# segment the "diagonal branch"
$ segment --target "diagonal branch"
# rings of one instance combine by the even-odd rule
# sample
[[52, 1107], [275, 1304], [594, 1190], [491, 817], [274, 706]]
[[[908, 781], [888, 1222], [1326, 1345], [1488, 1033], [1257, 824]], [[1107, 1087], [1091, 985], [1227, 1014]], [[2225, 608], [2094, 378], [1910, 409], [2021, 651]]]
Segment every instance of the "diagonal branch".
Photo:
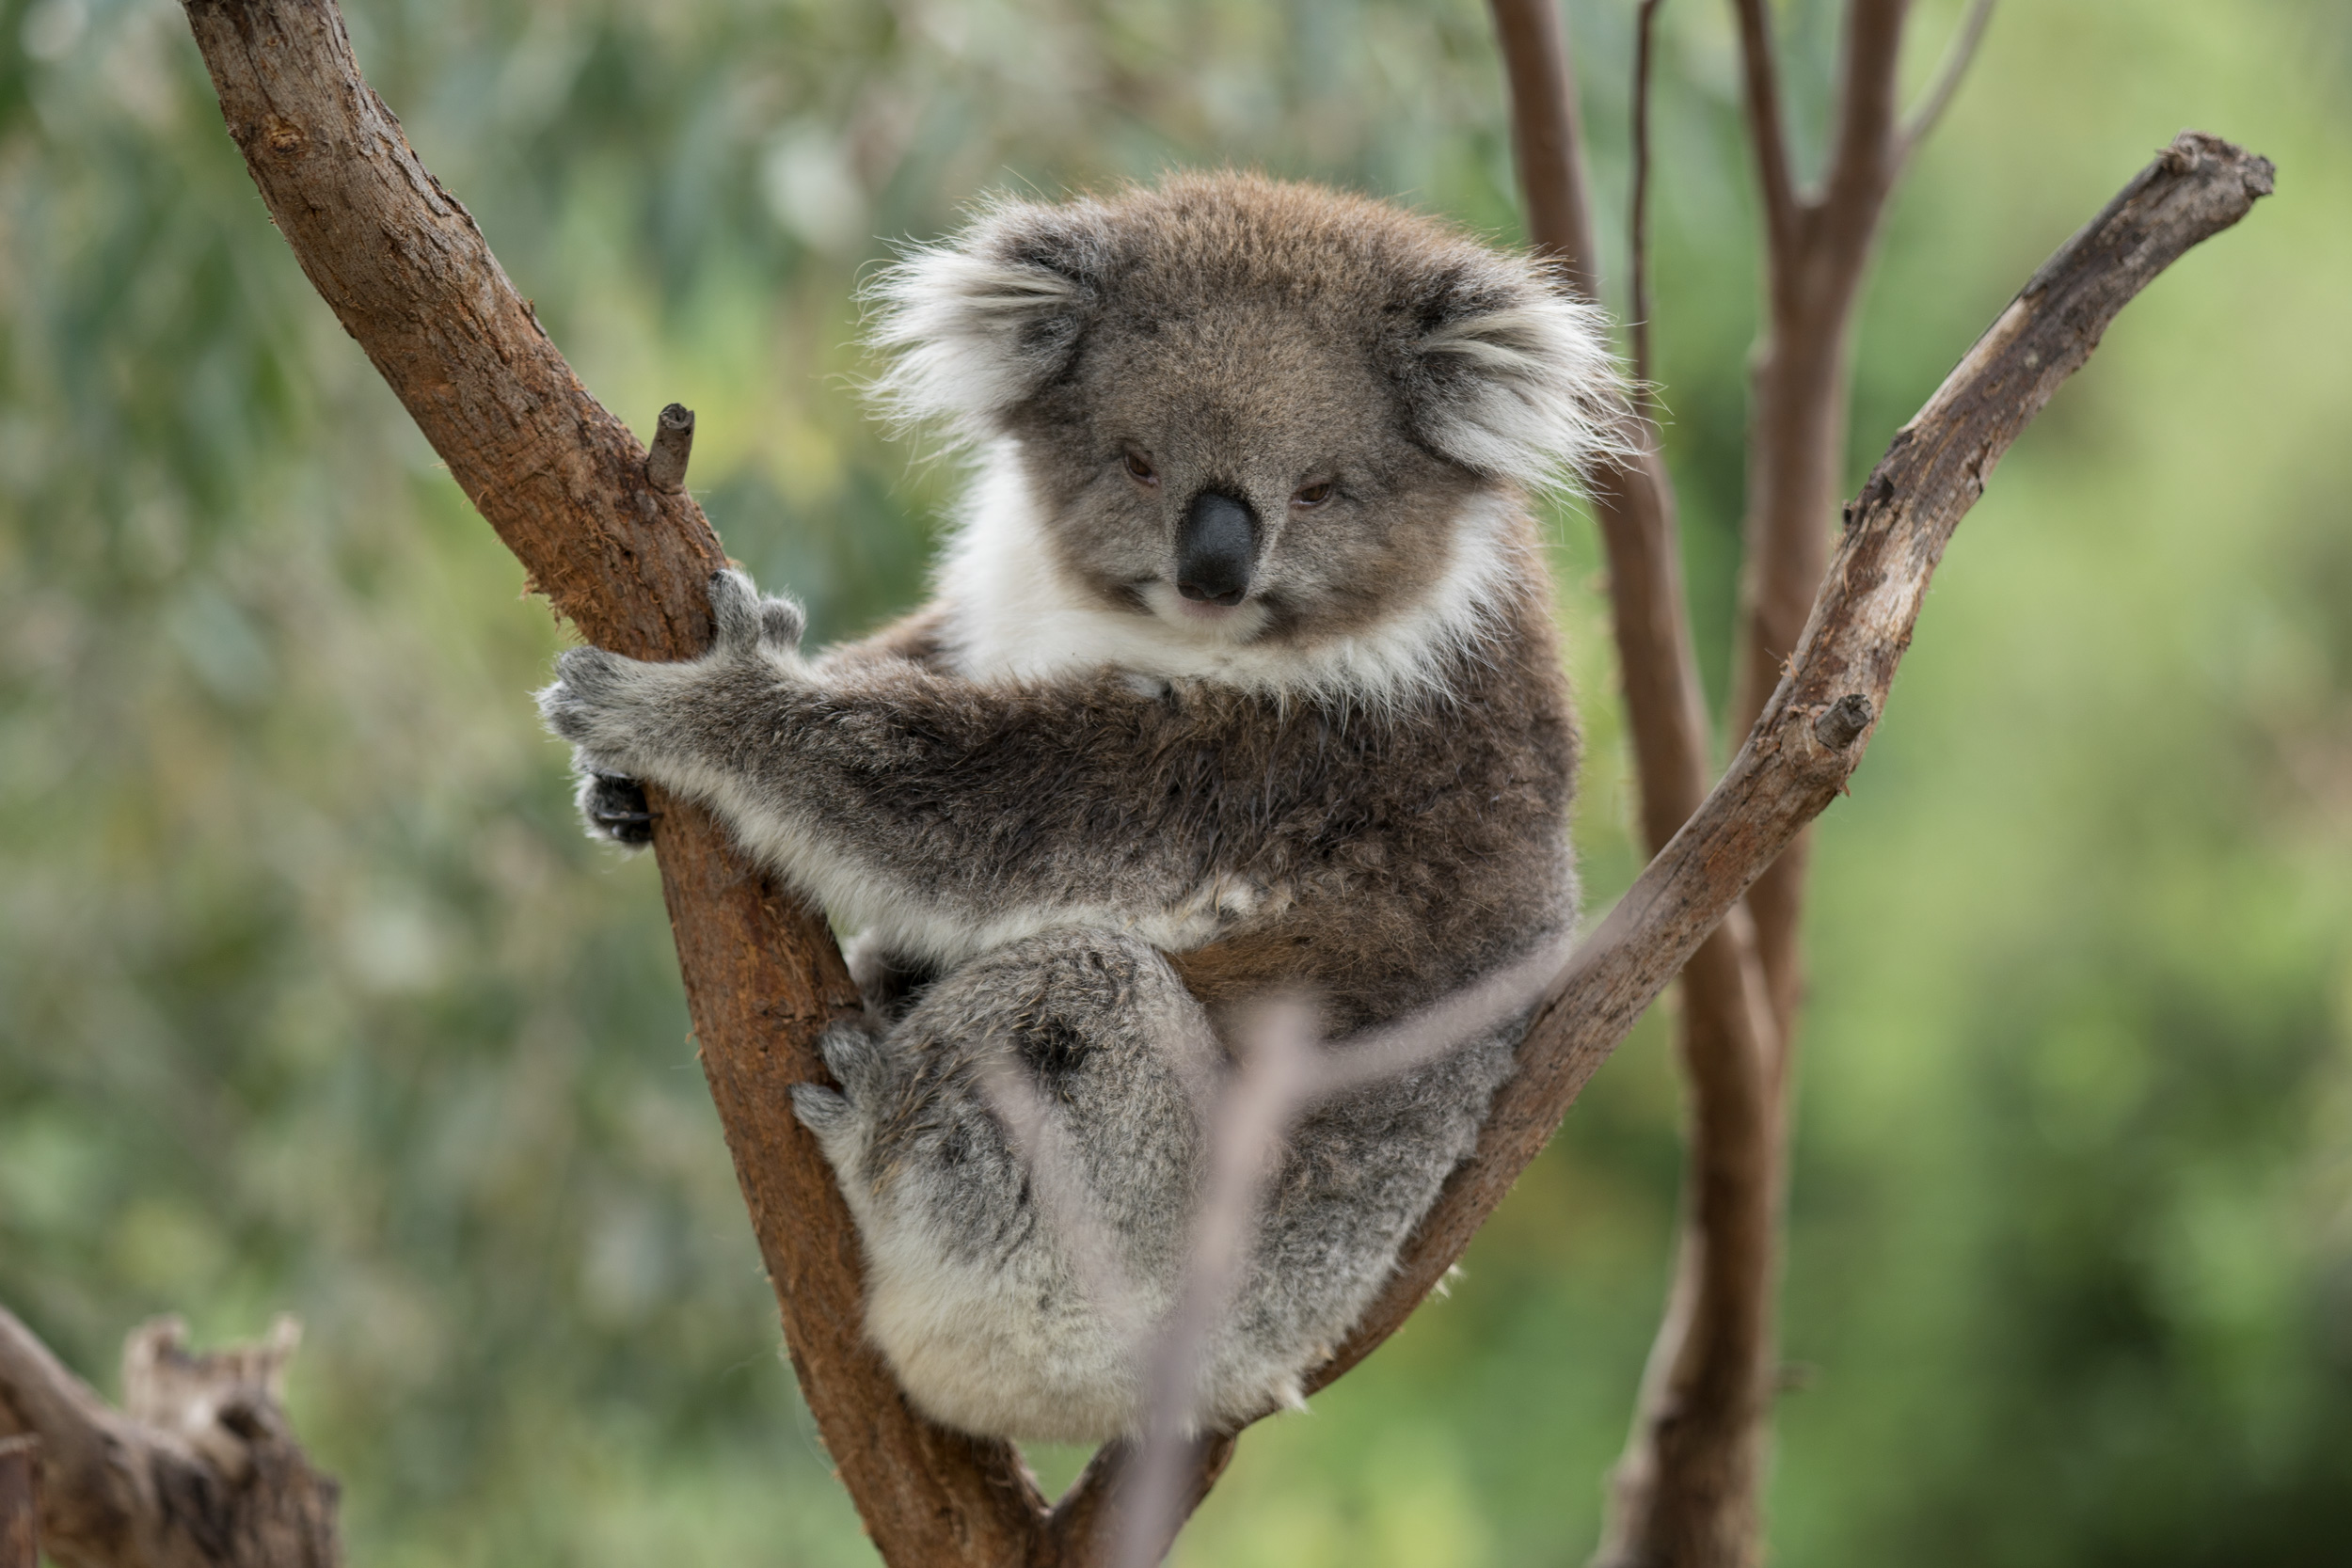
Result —
[[1406, 1250], [1392, 1283], [1314, 1381], [1321, 1387], [1374, 1350], [1435, 1286], [1613, 1047], [1750, 884], [1800, 831], [1844, 790], [1874, 728], [1946, 545], [2007, 449], [2064, 380], [2087, 361], [2109, 322], [2145, 285], [2193, 245], [2237, 222], [2272, 186], [2272, 165], [2218, 138], [2186, 131], [2039, 270], [1892, 444], [1862, 489], [1789, 670], [1722, 782], [1636, 881], [1552, 986], [1530, 1030], [1519, 1071], [1497, 1099], [1473, 1157], [1455, 1172]]

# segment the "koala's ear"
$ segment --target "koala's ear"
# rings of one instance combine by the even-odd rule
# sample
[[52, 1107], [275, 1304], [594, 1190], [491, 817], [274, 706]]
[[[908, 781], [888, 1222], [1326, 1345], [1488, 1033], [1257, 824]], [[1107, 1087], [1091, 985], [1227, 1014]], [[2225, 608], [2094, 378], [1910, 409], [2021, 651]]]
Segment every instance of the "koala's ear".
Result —
[[1415, 326], [1404, 348], [1406, 394], [1419, 435], [1426, 444], [1472, 470], [1539, 488], [1560, 483], [1601, 454], [1626, 450], [1624, 377], [1606, 342], [1602, 312], [1576, 299], [1534, 262], [1484, 254], [1437, 272], [1406, 309]]
[[990, 435], [1003, 414], [1032, 396], [1066, 367], [1092, 310], [1107, 266], [1108, 241], [1098, 211], [1088, 201], [1056, 208], [1004, 200], [946, 244], [917, 248], [877, 276], [866, 293], [875, 310], [869, 340], [894, 358], [869, 390], [895, 423], [944, 419], [966, 437]]

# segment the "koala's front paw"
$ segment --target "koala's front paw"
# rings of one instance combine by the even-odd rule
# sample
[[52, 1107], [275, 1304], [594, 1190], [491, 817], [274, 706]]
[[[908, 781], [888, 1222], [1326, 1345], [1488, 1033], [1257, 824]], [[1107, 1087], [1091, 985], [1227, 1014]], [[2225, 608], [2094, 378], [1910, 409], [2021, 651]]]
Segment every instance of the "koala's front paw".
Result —
[[607, 770], [632, 769], [662, 712], [690, 678], [689, 666], [639, 661], [592, 646], [566, 650], [557, 661], [558, 681], [536, 695], [543, 719], [550, 730], [605, 761]]
[[643, 847], [652, 841], [652, 817], [642, 784], [625, 775], [597, 770], [591, 767], [581, 770], [576, 800], [592, 837], [601, 837], [631, 848]]

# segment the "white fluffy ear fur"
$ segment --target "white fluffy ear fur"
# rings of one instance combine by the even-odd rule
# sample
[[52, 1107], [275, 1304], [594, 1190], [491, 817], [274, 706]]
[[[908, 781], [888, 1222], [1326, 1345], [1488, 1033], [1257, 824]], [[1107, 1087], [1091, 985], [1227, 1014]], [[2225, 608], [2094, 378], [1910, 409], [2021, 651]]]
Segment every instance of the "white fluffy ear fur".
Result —
[[1471, 307], [1427, 333], [1416, 345], [1434, 385], [1422, 408], [1422, 434], [1438, 450], [1473, 469], [1538, 489], [1555, 484], [1603, 454], [1626, 451], [1624, 382], [1616, 360], [1606, 345], [1600, 310], [1569, 297], [1538, 274], [1519, 278], [1492, 308]]
[[877, 276], [866, 293], [875, 310], [869, 341], [895, 356], [868, 391], [894, 424], [903, 427], [937, 419], [969, 440], [993, 433], [995, 419], [1030, 396], [1060, 368], [1078, 338], [1092, 293], [1088, 282], [1092, 214], [1085, 202], [1055, 209], [1009, 200], [997, 203], [950, 242], [914, 249]]

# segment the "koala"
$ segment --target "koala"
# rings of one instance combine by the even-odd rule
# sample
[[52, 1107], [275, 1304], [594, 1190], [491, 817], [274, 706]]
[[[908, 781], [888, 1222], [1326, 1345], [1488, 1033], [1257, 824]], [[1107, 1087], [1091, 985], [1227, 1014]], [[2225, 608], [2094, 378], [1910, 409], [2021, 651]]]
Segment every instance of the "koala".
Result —
[[[1141, 1429], [1150, 1344], [1102, 1302], [1049, 1218], [988, 1074], [1014, 1070], [1050, 1115], [1146, 1318], [1176, 1300], [1206, 1156], [1211, 1093], [1233, 1072], [1237, 1019], [1276, 993], [1316, 996], [1333, 1052], [1563, 938], [1579, 898], [1566, 823], [1579, 745], [1531, 499], [1610, 439], [1621, 389], [1597, 318], [1542, 268], [1389, 204], [1245, 174], [1195, 174], [1062, 205], [1000, 200], [947, 244], [914, 251], [878, 280], [875, 341], [892, 357], [874, 389], [895, 419], [941, 425], [970, 452], [974, 473], [927, 607], [859, 643], [805, 653], [801, 610], [730, 571], [710, 583], [716, 640], [699, 659], [654, 664], [578, 648], [538, 699], [548, 724], [575, 747], [591, 827], [628, 843], [648, 836], [644, 781], [709, 807], [746, 854], [818, 903], [845, 932], [866, 1014], [820, 1042], [831, 1081], [795, 1086], [795, 1109], [837, 1173], [867, 1260], [867, 1329], [914, 1404], [939, 1422], [979, 1435], [1091, 1443]], [[1287, 1403], [1369, 1305], [1512, 1069], [1524, 1015], [1312, 1106], [1284, 1139], [1232, 1299], [1200, 1354], [1193, 1425], [1226, 1430]]]

